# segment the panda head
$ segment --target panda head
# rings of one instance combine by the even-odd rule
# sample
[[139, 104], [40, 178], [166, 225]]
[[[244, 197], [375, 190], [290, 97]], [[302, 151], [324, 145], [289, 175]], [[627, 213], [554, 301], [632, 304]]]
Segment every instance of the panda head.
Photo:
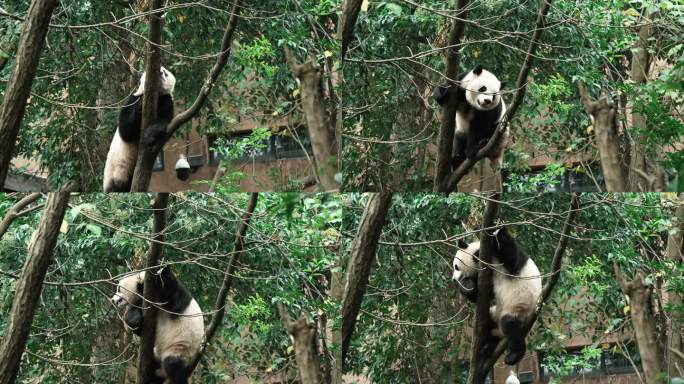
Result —
[[453, 266], [453, 279], [458, 280], [464, 277], [472, 277], [477, 276], [479, 250], [480, 246], [480, 242], [476, 241], [468, 244], [461, 240], [458, 241], [458, 250], [454, 258], [452, 266]]
[[[174, 75], [164, 67], [161, 67], [160, 72], [160, 94], [164, 95], [167, 94], [172, 95], [175, 87], [176, 79]], [[144, 89], [146, 78], [146, 72], [144, 72], [139, 81], [139, 86], [134, 95], [136, 96], [140, 96], [144, 93]]]
[[117, 287], [117, 291], [111, 299], [111, 302], [118, 307], [133, 303], [143, 295], [143, 286], [145, 275], [145, 271], [126, 276], [119, 281]]
[[461, 85], [465, 90], [466, 100], [471, 106], [479, 110], [484, 111], [492, 110], [500, 104], [501, 98], [500, 91], [504, 85], [495, 75], [488, 71], [483, 69], [481, 65], [477, 65], [474, 69], [461, 79]]

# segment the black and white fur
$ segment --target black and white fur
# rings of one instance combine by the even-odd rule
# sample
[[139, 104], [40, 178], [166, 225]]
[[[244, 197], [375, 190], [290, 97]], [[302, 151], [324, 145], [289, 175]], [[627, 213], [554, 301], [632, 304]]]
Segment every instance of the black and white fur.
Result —
[[[118, 128], [111, 143], [105, 166], [103, 188], [104, 192], [126, 192], [130, 191], [133, 174], [138, 154], [138, 147], [140, 139], [143, 97], [146, 73], [143, 73], [137, 90], [129, 96], [119, 114]], [[144, 130], [143, 141], [144, 145], [153, 145], [163, 140], [168, 123], [172, 120], [174, 113], [173, 93], [175, 86], [176, 80], [173, 74], [162, 66], [160, 72], [160, 86], [157, 116], [153, 123]]]
[[[508, 349], [505, 364], [514, 365], [524, 357], [526, 350], [526, 345], [525, 341], [526, 333], [524, 326], [534, 312], [542, 289], [540, 272], [536, 265], [521, 248], [516, 240], [512, 238], [504, 226], [496, 234], [496, 250], [492, 261], [494, 302], [490, 309], [490, 315], [497, 328], [493, 330], [491, 337], [487, 342], [484, 353], [488, 354], [492, 352], [500, 337], [505, 336], [508, 341]], [[462, 294], [469, 300], [473, 302], [477, 302], [477, 273], [480, 268], [479, 259], [480, 241], [467, 244], [461, 240], [453, 262], [453, 279], [457, 281]]]
[[[204, 335], [204, 325], [201, 308], [181, 281], [177, 279], [169, 267], [164, 267], [159, 274], [161, 290], [160, 295], [161, 308], [157, 313], [154, 352], [158, 368], [155, 372], [156, 376], [155, 380], [147, 384], [187, 384], [190, 373], [188, 365], [198, 354]], [[142, 299], [144, 286], [145, 272], [140, 272], [124, 277], [118, 282], [117, 291], [111, 300], [116, 306], [124, 310], [123, 317], [127, 329], [140, 336], [143, 328], [143, 322]]]
[[[505, 104], [499, 92], [505, 86], [497, 77], [478, 64], [473, 70], [459, 74], [458, 78], [459, 84], [450, 87], [440, 86], [434, 88], [433, 95], [438, 104], [444, 105], [453, 97], [457, 99], [456, 124], [452, 162], [452, 167], [456, 168], [465, 158], [473, 158], [481, 148], [485, 146], [494, 133], [498, 123], [502, 118], [507, 110]], [[509, 134], [507, 127], [501, 139], [488, 155], [491, 162], [492, 167], [500, 169], [503, 161], [503, 153]]]

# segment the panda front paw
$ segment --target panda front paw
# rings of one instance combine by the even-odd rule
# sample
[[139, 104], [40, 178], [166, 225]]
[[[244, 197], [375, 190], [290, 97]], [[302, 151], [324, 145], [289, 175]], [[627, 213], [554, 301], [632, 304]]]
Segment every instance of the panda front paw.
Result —
[[449, 87], [447, 86], [437, 86], [433, 88], [432, 97], [433, 95], [433, 97], [439, 105], [444, 105], [449, 99]]
[[162, 142], [166, 134], [166, 124], [160, 123], [156, 123], [149, 126], [144, 130], [143, 135], [143, 144], [147, 146], [152, 146]]

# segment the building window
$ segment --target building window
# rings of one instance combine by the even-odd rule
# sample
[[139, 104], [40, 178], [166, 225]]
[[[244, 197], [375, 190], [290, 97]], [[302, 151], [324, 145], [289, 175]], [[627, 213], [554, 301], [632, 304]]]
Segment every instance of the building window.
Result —
[[[239, 163], [255, 160], [258, 161], [305, 157], [306, 155], [302, 147], [303, 146], [310, 155], [311, 151], [311, 143], [305, 129], [298, 129], [296, 138], [286, 130], [273, 134], [269, 137], [257, 143], [256, 148], [252, 147], [239, 154], [239, 157], [230, 160]], [[241, 141], [249, 139], [251, 132], [240, 132], [231, 135], [222, 141], [222, 145], [229, 150], [237, 147]], [[222, 156], [214, 150], [219, 141], [217, 137], [208, 137], [209, 151], [209, 164], [212, 166], [217, 166]]]

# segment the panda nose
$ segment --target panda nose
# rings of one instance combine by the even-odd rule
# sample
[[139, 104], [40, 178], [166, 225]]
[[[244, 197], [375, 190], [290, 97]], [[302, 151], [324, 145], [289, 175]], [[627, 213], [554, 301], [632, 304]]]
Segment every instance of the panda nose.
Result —
[[483, 102], [484, 105], [488, 105], [492, 103], [492, 100], [490, 99], [484, 99]]

